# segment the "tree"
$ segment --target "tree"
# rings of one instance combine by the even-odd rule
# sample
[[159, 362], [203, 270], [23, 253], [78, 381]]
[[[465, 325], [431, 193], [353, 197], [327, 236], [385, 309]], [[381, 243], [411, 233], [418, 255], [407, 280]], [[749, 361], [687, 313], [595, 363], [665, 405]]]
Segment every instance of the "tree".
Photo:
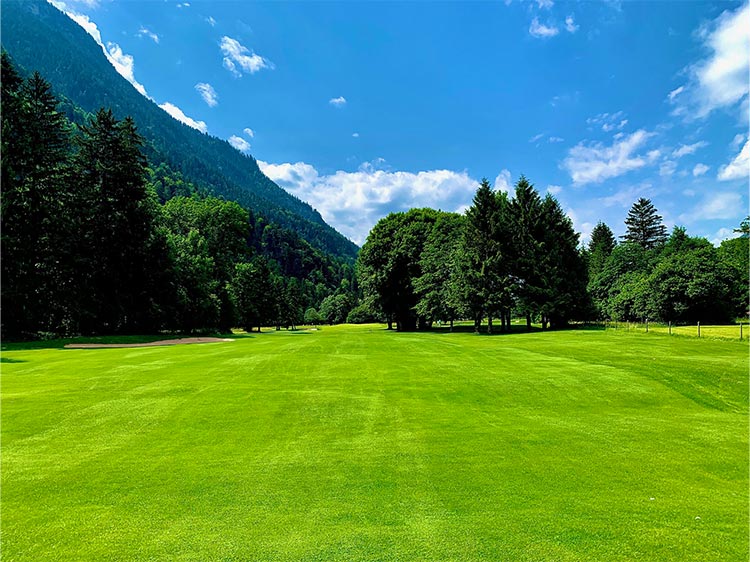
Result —
[[250, 333], [255, 327], [260, 333], [262, 324], [272, 319], [274, 315], [274, 297], [272, 289], [271, 271], [265, 258], [260, 256], [255, 258], [250, 262], [242, 262], [235, 265], [233, 277], [227, 287], [227, 292], [234, 307], [237, 324]]
[[64, 115], [58, 111], [58, 101], [51, 92], [50, 86], [37, 72], [22, 83], [7, 55], [2, 56], [2, 98], [3, 106], [2, 135], [2, 274], [3, 281], [2, 302], [2, 332], [5, 337], [33, 337], [39, 330], [50, 331], [65, 321], [72, 311], [66, 304], [73, 286], [70, 282], [70, 259], [63, 259], [70, 248], [69, 227], [75, 206], [71, 204], [69, 176], [70, 172], [70, 126]]
[[543, 236], [542, 203], [538, 193], [523, 174], [516, 183], [514, 197], [510, 204], [510, 214], [512, 223], [513, 241], [512, 269], [517, 283], [516, 292], [521, 311], [526, 314], [527, 329], [531, 328], [532, 316], [539, 311], [543, 297], [543, 291], [540, 264], [543, 259], [541, 243]]
[[616, 241], [613, 233], [609, 227], [603, 222], [598, 222], [592, 231], [588, 247], [589, 278], [593, 278], [601, 272], [608, 258], [616, 246]]
[[459, 315], [459, 306], [450, 296], [452, 284], [456, 281], [456, 271], [455, 263], [459, 247], [462, 241], [465, 222], [464, 216], [453, 213], [440, 213], [431, 231], [427, 237], [423, 251], [420, 257], [421, 276], [414, 280], [414, 288], [419, 298], [415, 309], [418, 315], [427, 319], [432, 322], [443, 320], [449, 321], [452, 327], [453, 320]]
[[304, 316], [304, 320], [305, 324], [310, 325], [317, 326], [322, 322], [322, 318], [316, 309], [311, 307], [306, 310]]
[[622, 236], [623, 240], [636, 243], [647, 249], [652, 249], [664, 243], [667, 238], [667, 231], [660, 216], [650, 200], [644, 198], [640, 198], [632, 206], [625, 221], [627, 227], [626, 234]]

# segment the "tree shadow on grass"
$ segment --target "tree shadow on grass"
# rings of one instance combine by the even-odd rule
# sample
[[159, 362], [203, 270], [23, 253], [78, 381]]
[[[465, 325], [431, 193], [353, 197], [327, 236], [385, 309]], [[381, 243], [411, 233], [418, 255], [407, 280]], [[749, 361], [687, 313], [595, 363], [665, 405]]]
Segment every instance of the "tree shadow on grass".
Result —
[[0, 363], [7, 363], [11, 364], [16, 363], [24, 363], [28, 361], [26, 360], [16, 359], [5, 357], [0, 357]]
[[64, 349], [67, 344], [134, 344], [193, 337], [215, 337], [231, 339], [239, 339], [252, 338], [256, 336], [242, 333], [217, 333], [190, 334], [180, 333], [168, 333], [145, 335], [117, 335], [63, 338], [15, 342], [3, 342], [0, 351], [17, 351], [59, 349]]

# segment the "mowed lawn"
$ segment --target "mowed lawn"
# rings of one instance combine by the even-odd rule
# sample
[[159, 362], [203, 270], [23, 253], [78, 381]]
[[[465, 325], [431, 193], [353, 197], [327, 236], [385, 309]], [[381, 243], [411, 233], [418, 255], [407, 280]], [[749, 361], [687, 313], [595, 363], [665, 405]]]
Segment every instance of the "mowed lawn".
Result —
[[3, 561], [88, 560], [659, 560], [748, 560], [748, 342], [692, 339], [618, 331], [579, 331], [482, 336], [465, 333], [393, 333], [376, 326], [342, 326], [314, 332], [266, 332], [223, 343], [124, 349], [13, 349], [2, 353], [2, 552]]

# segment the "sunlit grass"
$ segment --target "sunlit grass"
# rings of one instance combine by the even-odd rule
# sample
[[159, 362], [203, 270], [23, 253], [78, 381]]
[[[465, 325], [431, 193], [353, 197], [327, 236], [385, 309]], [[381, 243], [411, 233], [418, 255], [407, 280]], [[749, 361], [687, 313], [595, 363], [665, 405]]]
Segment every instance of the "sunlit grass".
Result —
[[518, 333], [488, 337], [464, 332], [394, 333], [377, 326], [324, 327], [320, 330], [237, 335], [237, 341], [186, 346], [90, 350], [16, 348], [2, 353], [2, 552], [4, 560], [711, 560], [748, 560], [748, 342], [680, 337], [611, 330]]

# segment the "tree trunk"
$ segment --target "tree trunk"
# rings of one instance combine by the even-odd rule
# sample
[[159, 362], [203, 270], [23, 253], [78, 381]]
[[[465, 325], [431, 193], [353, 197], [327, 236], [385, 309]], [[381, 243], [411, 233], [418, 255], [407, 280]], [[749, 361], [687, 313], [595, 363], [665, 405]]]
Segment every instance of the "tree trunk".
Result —
[[542, 330], [547, 330], [548, 318], [546, 314], [542, 314]]
[[532, 327], [531, 324], [531, 315], [530, 313], [526, 313], [526, 323], [527, 331], [530, 331]]
[[453, 324], [454, 322], [452, 318], [450, 321], [450, 332], [454, 331], [453, 330]]
[[489, 314], [488, 317], [487, 333], [490, 334], [492, 334], [493, 330], [493, 319], [491, 314]]

